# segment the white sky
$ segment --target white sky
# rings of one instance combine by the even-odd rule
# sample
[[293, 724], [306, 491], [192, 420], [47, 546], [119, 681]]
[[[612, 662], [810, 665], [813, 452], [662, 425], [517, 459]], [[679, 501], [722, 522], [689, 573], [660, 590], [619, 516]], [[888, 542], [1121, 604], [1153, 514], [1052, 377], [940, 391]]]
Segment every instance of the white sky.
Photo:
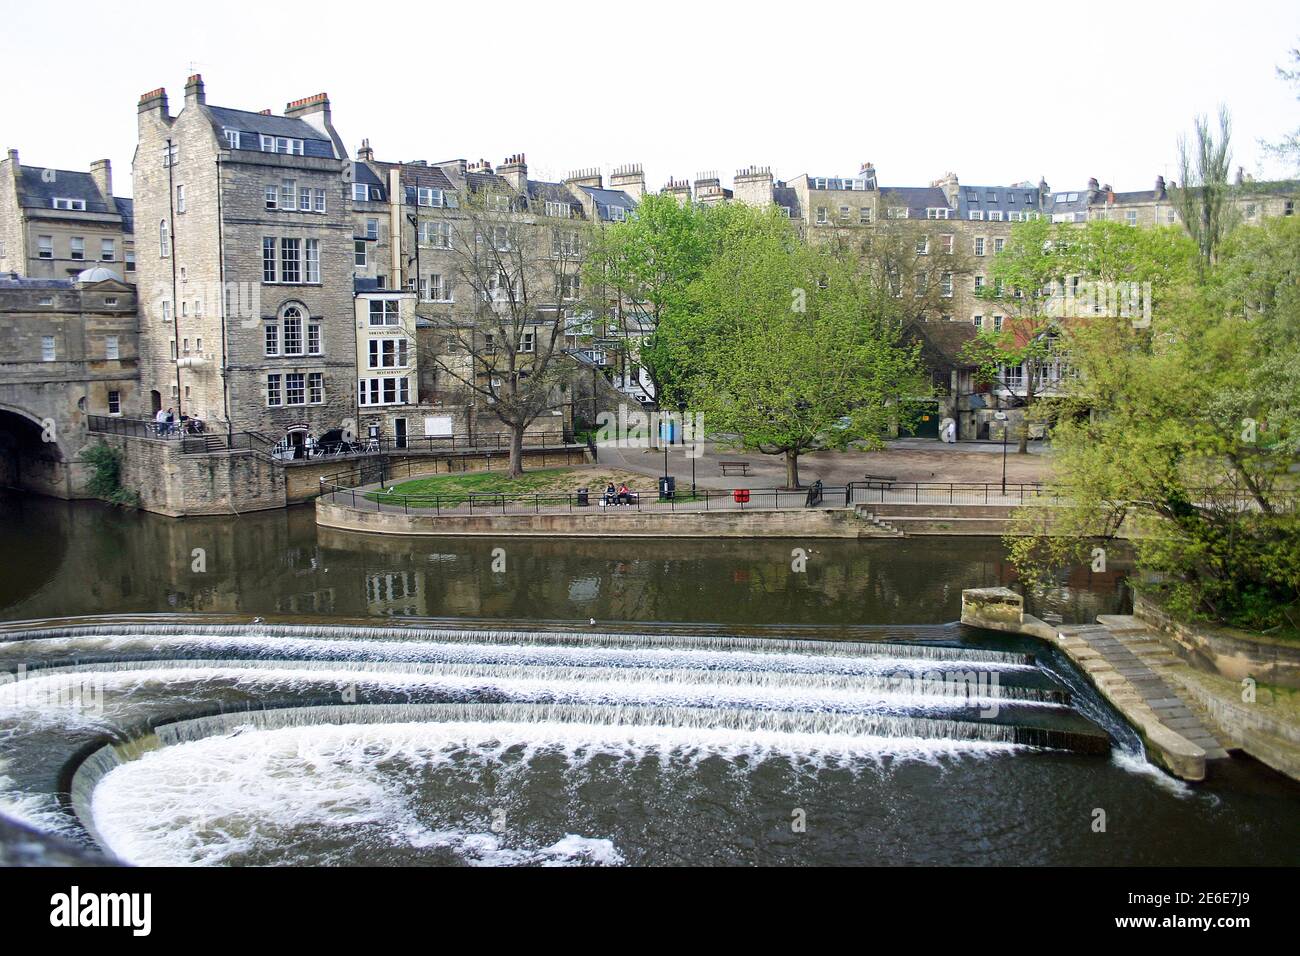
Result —
[[1050, 3], [1044, 2], [811, 3], [775, 6], [717, 0], [541, 3], [270, 2], [0, 2], [0, 57], [7, 85], [0, 104], [0, 147], [15, 147], [25, 164], [82, 169], [101, 155], [113, 160], [116, 193], [127, 194], [139, 94], [164, 85], [176, 112], [190, 67], [204, 75], [210, 104], [280, 113], [289, 100], [328, 91], [335, 123], [351, 152], [368, 136], [380, 160], [502, 159], [523, 150], [534, 178], [559, 178], [572, 168], [642, 162], [652, 190], [668, 179], [716, 169], [727, 183], [742, 165], [771, 165], [777, 176], [854, 174], [863, 160], [876, 163], [882, 185], [925, 185], [951, 169], [967, 184], [999, 185], [1046, 176], [1053, 188], [1081, 187], [1091, 175], [1122, 190], [1150, 189], [1158, 172], [1176, 180], [1177, 139], [1198, 112], [1213, 114], [1221, 102], [1233, 110], [1235, 163], [1260, 176], [1287, 172], [1262, 160], [1258, 143], [1300, 126], [1300, 102], [1274, 71], [1300, 41], [1300, 5], [1293, 0]]

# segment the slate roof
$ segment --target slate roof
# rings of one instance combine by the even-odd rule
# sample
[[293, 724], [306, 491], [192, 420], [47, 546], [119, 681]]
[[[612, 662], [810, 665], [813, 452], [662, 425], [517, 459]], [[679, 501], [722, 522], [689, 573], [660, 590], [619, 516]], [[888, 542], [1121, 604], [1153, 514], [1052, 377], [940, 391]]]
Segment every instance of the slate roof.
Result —
[[958, 216], [963, 219], [968, 219], [970, 211], [984, 211], [986, 220], [988, 211], [1001, 211], [1005, 214], [1011, 212], [1041, 211], [1040, 196], [1037, 188], [1032, 186], [1018, 186], [1010, 187], [962, 185], [959, 188], [958, 203]]
[[[84, 200], [87, 212], [102, 213], [113, 213], [117, 209], [109, 209], [89, 172], [60, 170], [48, 171], [44, 168], [21, 165], [19, 202], [23, 207], [53, 209], [52, 201], [55, 197]], [[46, 181], [52, 173], [53, 181]]]
[[581, 204], [565, 184], [541, 181], [527, 180], [528, 197], [531, 203], [540, 208], [544, 209], [543, 203], [548, 202], [568, 203], [573, 218], [586, 218]]
[[776, 205], [788, 208], [792, 219], [801, 219], [802, 215], [798, 195], [795, 189], [782, 185], [778, 185], [773, 188], [773, 201]]
[[12, 273], [2, 273], [0, 277], [0, 289], [60, 289], [69, 290], [75, 287], [74, 279], [36, 278], [28, 278]]
[[217, 134], [224, 139], [223, 130], [227, 128], [251, 135], [241, 136], [241, 150], [261, 151], [260, 134], [304, 140], [304, 155], [322, 158], [334, 158], [334, 144], [318, 130], [302, 119], [264, 114], [222, 107], [208, 106], [208, 111], [214, 122]]
[[580, 186], [595, 202], [598, 213], [600, 219], [609, 221], [611, 217], [609, 211], [609, 206], [621, 206], [629, 216], [636, 208], [636, 203], [629, 194], [620, 190], [611, 190], [588, 186]]
[[129, 234], [134, 234], [134, 206], [133, 199], [115, 197], [114, 200], [118, 214], [122, 217], [122, 222], [123, 232]]
[[976, 338], [979, 331], [971, 322], [963, 321], [915, 321], [908, 326], [908, 335], [922, 342], [923, 350], [932, 365], [961, 368], [968, 367], [972, 364], [960, 357], [961, 349], [970, 341]]
[[1055, 215], [1075, 214], [1082, 213], [1086, 215], [1089, 203], [1089, 191], [1086, 187], [1078, 190], [1058, 191], [1051, 194], [1049, 204], [1043, 211], [1048, 214]]
[[880, 189], [882, 210], [899, 207], [906, 206], [909, 211], [909, 219], [926, 219], [928, 208], [951, 208], [943, 190], [937, 187], [889, 187]]
[[372, 202], [382, 202], [387, 200], [387, 189], [383, 180], [365, 162], [352, 162], [353, 182], [369, 185]]

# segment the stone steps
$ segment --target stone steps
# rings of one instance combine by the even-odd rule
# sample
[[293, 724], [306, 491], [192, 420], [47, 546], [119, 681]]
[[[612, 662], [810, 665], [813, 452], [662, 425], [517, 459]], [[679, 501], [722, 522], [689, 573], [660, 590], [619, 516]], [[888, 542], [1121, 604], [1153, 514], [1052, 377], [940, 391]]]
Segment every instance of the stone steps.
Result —
[[1078, 629], [1088, 645], [1137, 691], [1137, 697], [1151, 709], [1162, 724], [1204, 751], [1207, 761], [1228, 758], [1232, 744], [1202, 705], [1174, 681], [1166, 679], [1161, 672], [1183, 663], [1144, 622], [1130, 615], [1100, 615], [1097, 624]]

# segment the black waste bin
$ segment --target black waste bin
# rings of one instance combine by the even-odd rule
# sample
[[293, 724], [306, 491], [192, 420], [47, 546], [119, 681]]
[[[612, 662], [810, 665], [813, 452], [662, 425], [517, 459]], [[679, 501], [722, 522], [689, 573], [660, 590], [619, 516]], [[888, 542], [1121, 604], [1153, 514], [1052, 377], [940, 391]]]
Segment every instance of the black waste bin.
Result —
[[660, 500], [672, 500], [675, 496], [675, 476], [664, 476], [659, 478], [659, 496]]
[[589, 506], [589, 490], [585, 487], [577, 489], [576, 497], [577, 499], [576, 504], [582, 507]]

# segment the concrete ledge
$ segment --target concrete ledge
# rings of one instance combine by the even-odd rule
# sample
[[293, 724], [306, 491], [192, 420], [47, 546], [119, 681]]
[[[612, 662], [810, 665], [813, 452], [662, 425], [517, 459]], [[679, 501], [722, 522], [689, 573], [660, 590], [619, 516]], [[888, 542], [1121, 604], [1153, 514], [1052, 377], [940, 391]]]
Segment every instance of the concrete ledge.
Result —
[[316, 502], [317, 523], [322, 526], [347, 531], [394, 535], [455, 536], [630, 537], [783, 538], [857, 538], [888, 537], [888, 533], [859, 518], [851, 508], [782, 510], [750, 509], [743, 511], [689, 512], [563, 513], [488, 515], [439, 515], [370, 511], [321, 499]]

